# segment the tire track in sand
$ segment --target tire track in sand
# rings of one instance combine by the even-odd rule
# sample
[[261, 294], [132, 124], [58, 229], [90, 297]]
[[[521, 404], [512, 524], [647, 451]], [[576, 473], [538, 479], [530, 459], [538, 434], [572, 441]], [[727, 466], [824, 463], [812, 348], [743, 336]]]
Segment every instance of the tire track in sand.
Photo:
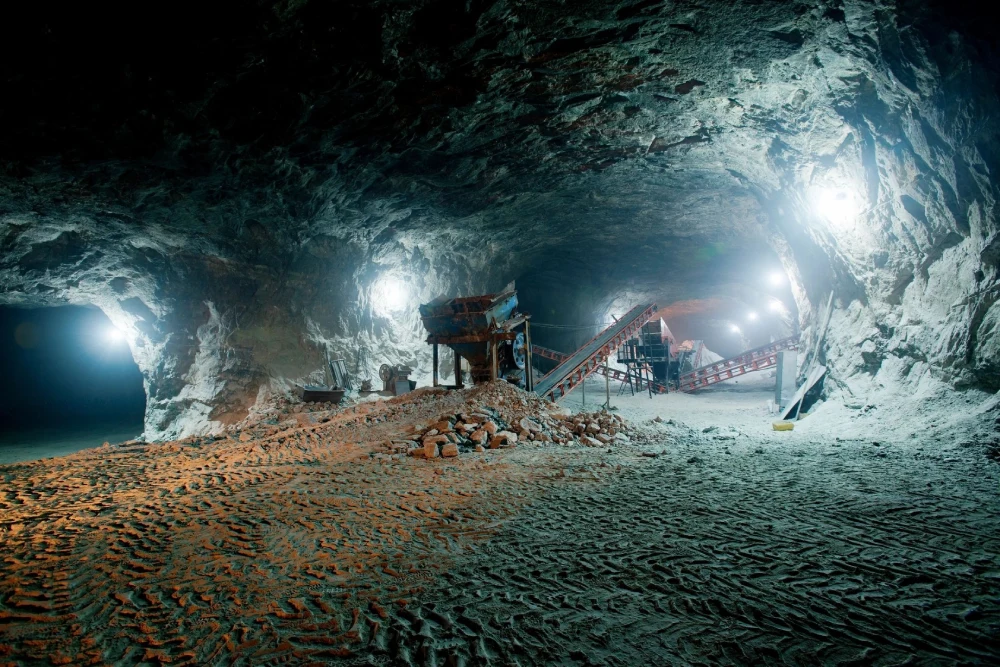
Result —
[[92, 450], [61, 458], [0, 467], [0, 664], [56, 664], [289, 665], [349, 660], [375, 652], [376, 660], [389, 655], [397, 639], [389, 630], [391, 614], [404, 614], [452, 557], [490, 535], [538, 489], [537, 466], [512, 465], [509, 460], [542, 452], [528, 449], [432, 461], [369, 455], [401, 428], [432, 421], [444, 410], [467, 410], [465, 392], [426, 398], [419, 397], [343, 411], [322, 425], [260, 426], [247, 441], [223, 440]]
[[423, 606], [393, 620], [404, 649], [394, 658], [410, 661], [540, 664], [675, 665], [763, 664], [826, 665], [932, 664], [997, 664], [1000, 659], [1000, 495], [998, 467], [970, 450], [957, 467], [904, 451], [874, 456], [863, 446], [818, 445], [809, 452], [730, 444], [732, 451], [706, 440], [679, 447], [608, 485], [559, 485], [541, 501], [527, 508], [494, 539], [441, 576], [446, 581], [423, 597]]

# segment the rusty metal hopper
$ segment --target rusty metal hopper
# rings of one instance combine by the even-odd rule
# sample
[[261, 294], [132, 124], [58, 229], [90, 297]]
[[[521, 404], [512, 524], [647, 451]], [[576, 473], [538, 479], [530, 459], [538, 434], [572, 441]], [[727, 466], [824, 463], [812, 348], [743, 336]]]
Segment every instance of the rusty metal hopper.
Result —
[[467, 360], [474, 367], [486, 367], [489, 363], [489, 352], [488, 337], [498, 326], [511, 318], [518, 304], [516, 291], [506, 291], [495, 294], [457, 298], [437, 303], [422, 304], [419, 308], [423, 324], [429, 335], [428, 342], [438, 341], [446, 344]]

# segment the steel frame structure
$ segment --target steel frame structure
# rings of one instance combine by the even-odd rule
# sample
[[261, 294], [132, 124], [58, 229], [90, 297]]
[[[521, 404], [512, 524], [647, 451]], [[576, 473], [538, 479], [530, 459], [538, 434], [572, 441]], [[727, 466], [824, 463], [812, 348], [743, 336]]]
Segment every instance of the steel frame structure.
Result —
[[[570, 355], [533, 344], [532, 350], [533, 354], [545, 358], [561, 363], [570, 357]], [[618, 369], [599, 366], [595, 372], [596, 372], [623, 383], [628, 383], [628, 378], [627, 373]], [[652, 388], [655, 393], [667, 393], [668, 388], [659, 382], [652, 382]], [[637, 387], [640, 391], [646, 387], [643, 386]]]
[[639, 330], [652, 316], [655, 309], [655, 303], [636, 306], [614, 324], [607, 328], [592, 339], [573, 354], [565, 357], [556, 368], [536, 383], [536, 391], [540, 396], [554, 400], [564, 397], [592, 373], [604, 369], [601, 365], [619, 346], [636, 334]]
[[689, 393], [716, 383], [759, 370], [769, 368], [777, 364], [777, 351], [798, 348], [799, 336], [795, 335], [748, 351], [741, 354], [691, 371], [681, 376], [680, 381], [680, 391]]

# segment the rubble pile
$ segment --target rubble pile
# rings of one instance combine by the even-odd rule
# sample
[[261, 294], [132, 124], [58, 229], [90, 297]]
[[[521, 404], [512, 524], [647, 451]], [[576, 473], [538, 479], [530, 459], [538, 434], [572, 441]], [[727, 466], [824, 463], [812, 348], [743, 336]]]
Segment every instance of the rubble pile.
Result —
[[267, 449], [273, 445], [301, 445], [308, 442], [368, 444], [379, 458], [401, 459], [407, 456], [432, 459], [454, 457], [464, 452], [482, 452], [488, 449], [503, 449], [525, 444], [579, 445], [593, 447], [607, 446], [617, 442], [632, 442], [637, 435], [622, 417], [603, 411], [570, 413], [564, 408], [501, 380], [459, 391], [425, 388], [388, 400], [357, 403], [353, 405], [305, 404], [295, 398], [278, 398], [242, 421], [227, 428], [225, 437], [250, 445], [257, 443]]
[[628, 442], [627, 425], [622, 418], [605, 411], [564, 415], [561, 408], [530, 393], [525, 392], [505, 382], [497, 382], [478, 386], [466, 392], [466, 400], [460, 409], [441, 413], [430, 423], [414, 424], [405, 438], [388, 441], [387, 448], [391, 453], [427, 458], [458, 456], [460, 452], [482, 452], [488, 449], [501, 449], [527, 443], [577, 444], [595, 447], [607, 445], [618, 439]]

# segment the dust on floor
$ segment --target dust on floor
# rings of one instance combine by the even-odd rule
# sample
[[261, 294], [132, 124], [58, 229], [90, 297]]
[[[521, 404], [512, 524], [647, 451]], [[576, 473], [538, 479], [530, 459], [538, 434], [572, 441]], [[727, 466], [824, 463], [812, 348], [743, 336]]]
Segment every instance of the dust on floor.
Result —
[[1000, 468], [975, 447], [786, 438], [734, 428], [690, 427], [664, 413], [662, 423], [642, 418], [629, 441], [598, 448], [541, 444], [440, 459], [384, 456], [380, 442], [468, 405], [468, 392], [400, 400], [331, 413], [275, 413], [243, 427], [241, 438], [87, 452], [61, 459], [0, 468], [4, 486], [0, 499], [0, 664], [38, 661], [68, 664], [595, 664], [995, 664], [1000, 658]]
[[228, 437], [90, 450], [66, 457], [0, 467], [0, 559], [0, 665], [39, 661], [57, 664], [299, 664], [393, 650], [388, 620], [410, 608], [455, 555], [486, 538], [568, 466], [598, 461], [604, 451], [572, 444], [540, 447], [522, 441], [518, 447], [433, 460], [389, 454], [384, 442], [422, 431], [447, 413], [491, 411], [502, 427], [518, 421], [531, 406], [538, 423], [558, 424], [536, 398], [503, 385], [456, 393], [419, 392], [405, 398], [338, 411], [300, 411], [300, 405], [259, 414]]
[[696, 665], [796, 664], [800, 665], [999, 664], [1000, 650], [1000, 480], [997, 467], [974, 448], [942, 457], [868, 442], [786, 444], [751, 440], [714, 440], [715, 435], [664, 427], [660, 454], [645, 467], [627, 467], [619, 477], [600, 485], [562, 484], [551, 489], [541, 501], [524, 509], [497, 536], [443, 574], [441, 583], [421, 597], [422, 606], [394, 618], [407, 659], [419, 663], [428, 655], [507, 664]]

